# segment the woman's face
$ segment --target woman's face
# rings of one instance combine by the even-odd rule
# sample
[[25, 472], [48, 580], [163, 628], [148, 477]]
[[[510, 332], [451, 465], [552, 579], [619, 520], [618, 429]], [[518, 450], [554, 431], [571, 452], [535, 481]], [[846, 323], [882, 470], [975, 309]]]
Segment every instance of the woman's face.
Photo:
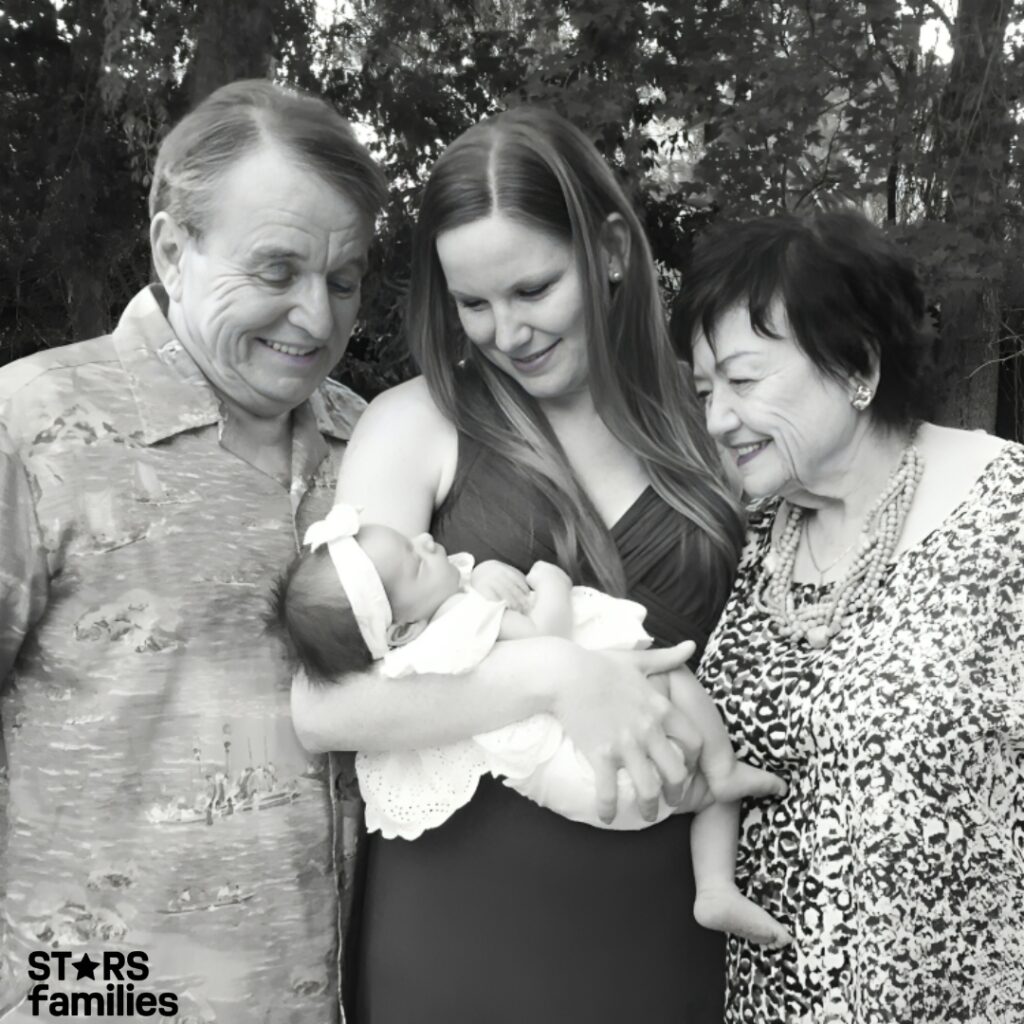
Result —
[[438, 257], [467, 337], [489, 361], [516, 380], [526, 392], [541, 401], [557, 401], [586, 390], [588, 383], [588, 362], [585, 331], [584, 294], [572, 247], [560, 238], [497, 214], [442, 232], [435, 241]]
[[780, 302], [773, 308], [771, 326], [782, 338], [765, 338], [753, 330], [745, 302], [725, 312], [714, 328], [715, 349], [699, 334], [693, 349], [695, 387], [703, 400], [708, 429], [735, 467], [747, 495], [754, 498], [778, 495], [793, 498], [821, 493], [822, 486], [842, 473], [858, 431], [862, 428], [861, 417], [851, 406], [846, 387], [821, 373], [797, 345]]
[[345, 352], [358, 309], [370, 233], [365, 217], [351, 201], [279, 149], [267, 146], [244, 157], [228, 170], [218, 186], [210, 220], [199, 239], [185, 239], [175, 283], [167, 288], [172, 300], [171, 320], [182, 342], [216, 390], [255, 416], [272, 417], [287, 413], [307, 399]]

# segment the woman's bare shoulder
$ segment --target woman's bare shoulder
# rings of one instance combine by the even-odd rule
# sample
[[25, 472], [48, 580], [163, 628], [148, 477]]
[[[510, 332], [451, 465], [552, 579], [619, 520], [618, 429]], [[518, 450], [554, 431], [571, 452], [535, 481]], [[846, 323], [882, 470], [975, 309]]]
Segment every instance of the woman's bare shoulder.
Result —
[[416, 430], [426, 428], [439, 431], [454, 431], [454, 426], [437, 407], [432, 398], [424, 378], [419, 376], [399, 384], [382, 393], [371, 401], [360, 421], [367, 420], [376, 428], [383, 426], [389, 430]]
[[968, 430], [925, 423], [918, 430], [917, 443], [926, 463], [941, 471], [948, 487], [958, 483], [969, 488], [1010, 442], [980, 430]]
[[376, 453], [382, 454], [397, 450], [416, 453], [426, 456], [435, 451], [445, 452], [456, 445], [456, 431], [454, 425], [436, 406], [422, 377], [417, 377], [389, 389], [373, 399], [358, 421], [350, 443], [350, 449], [370, 448]]
[[904, 528], [899, 550], [909, 547], [940, 525], [966, 500], [991, 463], [1010, 443], [981, 431], [972, 431], [924, 423], [918, 431], [916, 443], [924, 461], [924, 470]]
[[381, 513], [403, 503], [416, 506], [415, 518], [418, 525], [444, 499], [453, 481], [458, 455], [457, 433], [453, 424], [441, 412], [433, 401], [423, 378], [418, 377], [392, 388], [373, 399], [357, 423], [339, 472], [338, 495], [344, 499]]

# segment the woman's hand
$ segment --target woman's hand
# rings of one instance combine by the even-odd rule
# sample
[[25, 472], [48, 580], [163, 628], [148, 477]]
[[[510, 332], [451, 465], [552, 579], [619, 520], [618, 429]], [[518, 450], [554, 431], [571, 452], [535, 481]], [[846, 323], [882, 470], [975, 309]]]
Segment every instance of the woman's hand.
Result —
[[681, 667], [694, 652], [694, 645], [688, 642], [665, 650], [594, 652], [572, 646], [564, 651], [565, 664], [551, 709], [579, 751], [586, 757], [594, 769], [599, 817], [610, 823], [616, 815], [618, 791], [617, 772], [624, 767], [633, 782], [642, 816], [652, 822], [657, 814], [660, 793], [670, 805], [677, 805], [698, 761], [702, 738], [685, 714], [671, 703], [661, 683], [646, 678]]

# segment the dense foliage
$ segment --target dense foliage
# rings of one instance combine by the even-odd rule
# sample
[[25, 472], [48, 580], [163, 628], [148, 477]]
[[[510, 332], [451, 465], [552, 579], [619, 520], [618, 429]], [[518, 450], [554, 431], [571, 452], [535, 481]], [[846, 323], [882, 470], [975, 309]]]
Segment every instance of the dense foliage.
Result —
[[693, 237], [713, 220], [833, 201], [858, 202], [911, 249], [927, 278], [941, 329], [944, 420], [1024, 437], [1022, 222], [1021, 84], [1024, 80], [1024, 48], [1017, 34], [1022, 0], [668, 0], [640, 4], [619, 0], [340, 0], [333, 14], [311, 0], [101, 0], [14, 0], [0, 13], [1, 135], [8, 155], [0, 166], [1, 361], [107, 329], [123, 303], [148, 277], [144, 194], [156, 143], [169, 122], [217, 85], [241, 76], [270, 75], [321, 91], [362, 126], [394, 182], [358, 328], [341, 376], [367, 395], [408, 374], [398, 340], [409, 227], [420, 184], [434, 157], [463, 129], [491, 111], [526, 101], [551, 104], [583, 127], [619, 169], [642, 209], [669, 292]]

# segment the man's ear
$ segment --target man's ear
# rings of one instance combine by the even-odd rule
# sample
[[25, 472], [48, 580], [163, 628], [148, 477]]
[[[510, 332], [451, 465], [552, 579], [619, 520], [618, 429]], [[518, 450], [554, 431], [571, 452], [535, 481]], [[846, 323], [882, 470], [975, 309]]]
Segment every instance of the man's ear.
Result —
[[161, 211], [152, 218], [150, 226], [150, 241], [152, 258], [156, 273], [171, 300], [177, 302], [181, 301], [183, 286], [183, 264], [189, 236], [186, 230], [165, 211]]
[[621, 281], [624, 277], [629, 263], [631, 240], [628, 225], [620, 213], [610, 213], [600, 228], [600, 244], [605, 260], [607, 274], [610, 281], [615, 282]]
[[393, 623], [387, 630], [387, 642], [390, 647], [399, 647], [409, 643], [422, 633], [427, 625], [427, 620], [420, 620], [415, 622], [401, 623]]

